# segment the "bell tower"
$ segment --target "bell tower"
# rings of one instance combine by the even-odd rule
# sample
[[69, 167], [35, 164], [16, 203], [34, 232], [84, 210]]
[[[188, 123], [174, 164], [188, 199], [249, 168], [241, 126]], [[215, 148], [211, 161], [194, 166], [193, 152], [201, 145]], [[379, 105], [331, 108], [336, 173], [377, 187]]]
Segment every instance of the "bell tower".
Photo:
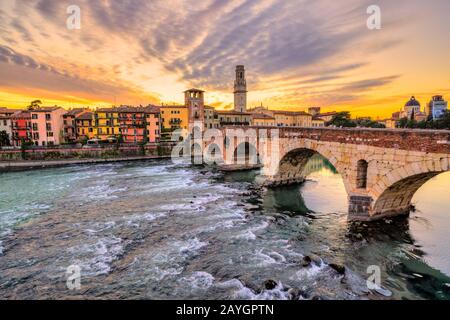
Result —
[[245, 73], [245, 68], [243, 65], [240, 65], [236, 66], [236, 77], [234, 85], [234, 110], [237, 112], [246, 112], [247, 110], [247, 87]]
[[195, 123], [200, 124], [200, 122], [203, 130], [204, 116], [204, 91], [197, 89], [191, 89], [184, 92], [185, 94], [185, 106], [188, 108], [189, 128], [193, 128]]

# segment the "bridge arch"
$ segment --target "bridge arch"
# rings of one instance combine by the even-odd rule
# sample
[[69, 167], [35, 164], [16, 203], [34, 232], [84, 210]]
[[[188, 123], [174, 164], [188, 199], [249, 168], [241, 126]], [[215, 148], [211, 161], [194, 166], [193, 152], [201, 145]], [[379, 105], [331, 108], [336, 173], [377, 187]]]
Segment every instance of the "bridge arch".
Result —
[[300, 183], [304, 181], [307, 175], [304, 171], [307, 164], [311, 158], [316, 155], [319, 155], [329, 161], [329, 162], [342, 177], [347, 193], [350, 191], [350, 185], [346, 178], [346, 172], [345, 168], [337, 159], [330, 150], [320, 147], [314, 148], [313, 146], [300, 145], [293, 147], [286, 150], [280, 160], [278, 165], [277, 172], [273, 177], [269, 177], [266, 184], [273, 186], [290, 184], [295, 183]]
[[233, 158], [234, 164], [253, 165], [257, 165], [260, 161], [257, 147], [255, 146], [251, 143], [247, 141], [243, 142], [236, 146], [233, 153]]
[[407, 215], [411, 210], [412, 205], [411, 201], [417, 191], [428, 181], [440, 174], [450, 170], [448, 159], [444, 157], [438, 160], [425, 162], [415, 162], [402, 167], [398, 168], [379, 178], [373, 190], [373, 194], [374, 202], [372, 212], [373, 218], [378, 218], [386, 216], [403, 215]]

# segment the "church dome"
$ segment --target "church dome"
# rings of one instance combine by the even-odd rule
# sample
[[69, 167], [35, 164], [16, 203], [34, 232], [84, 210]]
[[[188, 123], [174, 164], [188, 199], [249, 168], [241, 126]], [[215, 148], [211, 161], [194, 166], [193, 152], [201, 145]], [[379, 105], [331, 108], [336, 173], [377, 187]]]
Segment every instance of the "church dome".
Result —
[[405, 104], [405, 107], [409, 107], [418, 106], [420, 107], [420, 102], [416, 100], [416, 99], [413, 95], [410, 100]]

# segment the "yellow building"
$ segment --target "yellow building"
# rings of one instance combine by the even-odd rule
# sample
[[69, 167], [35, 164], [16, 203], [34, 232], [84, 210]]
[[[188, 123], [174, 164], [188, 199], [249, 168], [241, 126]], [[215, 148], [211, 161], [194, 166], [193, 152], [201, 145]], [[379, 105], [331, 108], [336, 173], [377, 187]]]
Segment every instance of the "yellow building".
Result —
[[312, 120], [312, 127], [325, 127], [325, 120], [321, 119], [323, 118], [313, 117]]
[[76, 117], [75, 120], [76, 134], [77, 138], [78, 138], [84, 139], [83, 138], [91, 139], [95, 137], [94, 130], [94, 114], [91, 112], [84, 112]]
[[161, 122], [161, 128], [163, 132], [170, 132], [177, 129], [188, 129], [189, 121], [188, 107], [184, 106], [160, 106]]
[[260, 113], [256, 113], [252, 115], [253, 119], [253, 125], [256, 126], [276, 126], [276, 119], [273, 117], [269, 115]]
[[308, 113], [301, 111], [297, 112], [285, 111], [275, 111], [273, 112], [275, 120], [277, 126], [282, 127], [312, 127], [312, 115]]
[[209, 106], [205, 106], [204, 109], [204, 125], [205, 129], [216, 129], [220, 127], [220, 120], [217, 112], [214, 108]]
[[113, 137], [117, 138], [121, 132], [120, 130], [119, 115], [120, 110], [116, 108], [105, 108], [103, 109], [97, 109], [94, 114], [95, 122], [94, 132], [94, 136], [102, 140], [106, 140]]

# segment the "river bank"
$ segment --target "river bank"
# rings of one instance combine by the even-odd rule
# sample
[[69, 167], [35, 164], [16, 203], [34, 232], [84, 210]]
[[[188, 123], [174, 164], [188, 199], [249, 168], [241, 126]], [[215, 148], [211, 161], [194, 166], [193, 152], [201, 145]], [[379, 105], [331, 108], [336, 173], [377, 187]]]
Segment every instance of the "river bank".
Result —
[[13, 172], [29, 170], [48, 168], [55, 168], [73, 165], [86, 165], [108, 163], [112, 163], [134, 161], [138, 161], [160, 159], [167, 159], [171, 156], [137, 156], [133, 157], [128, 157], [108, 158], [100, 159], [96, 158], [88, 159], [69, 159], [59, 160], [23, 161], [0, 161], [0, 173]]

